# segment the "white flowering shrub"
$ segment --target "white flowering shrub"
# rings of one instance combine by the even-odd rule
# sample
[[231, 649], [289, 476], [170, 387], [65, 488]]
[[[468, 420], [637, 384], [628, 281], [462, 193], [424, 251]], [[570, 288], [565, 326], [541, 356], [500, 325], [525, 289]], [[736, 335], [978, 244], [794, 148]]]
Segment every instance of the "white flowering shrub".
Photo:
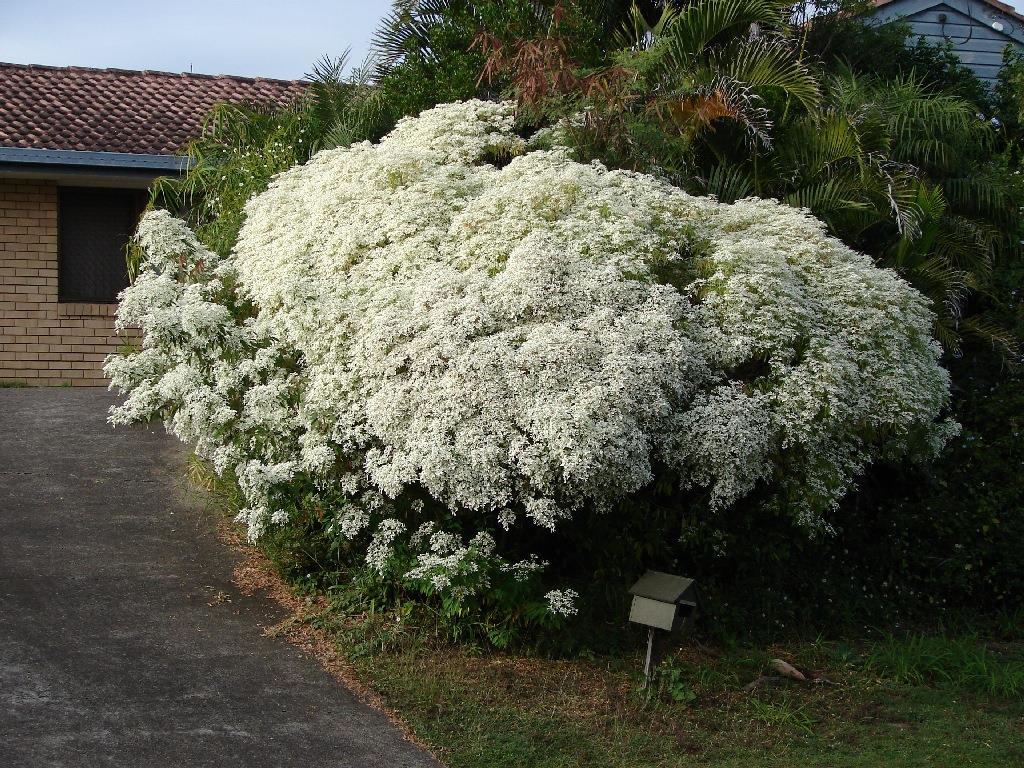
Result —
[[[730, 205], [691, 196], [655, 177], [578, 163], [563, 149], [530, 150], [514, 131], [510, 105], [475, 101], [441, 106], [402, 122], [380, 142], [327, 151], [281, 175], [246, 207], [246, 220], [231, 258], [218, 260], [181, 223], [159, 210], [144, 217], [137, 238], [146, 255], [138, 280], [123, 294], [118, 322], [144, 329], [142, 351], [108, 361], [107, 373], [128, 398], [110, 417], [115, 424], [158, 416], [220, 471], [232, 471], [249, 505], [241, 515], [256, 538], [271, 525], [289, 525], [298, 491], [321, 510], [333, 535], [361, 545], [368, 566], [461, 600], [502, 582], [533, 581], [545, 563], [535, 558], [512, 561], [498, 544], [525, 527], [552, 531], [576, 513], [622, 514], [616, 503], [666, 477], [713, 509], [727, 508], [762, 483], [783, 489], [792, 515], [808, 527], [827, 527], [828, 512], [872, 458], [938, 451], [954, 426], [939, 420], [949, 389], [925, 300], [903, 280], [830, 237], [808, 213], [755, 198]], [[572, 590], [548, 591], [547, 609], [564, 616], [575, 610]]]

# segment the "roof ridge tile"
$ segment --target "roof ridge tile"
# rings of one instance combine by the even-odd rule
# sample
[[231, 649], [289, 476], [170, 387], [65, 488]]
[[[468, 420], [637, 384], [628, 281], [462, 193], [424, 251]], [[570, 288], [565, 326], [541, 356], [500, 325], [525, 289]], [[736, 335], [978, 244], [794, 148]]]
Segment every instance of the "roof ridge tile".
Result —
[[134, 69], [111, 67], [92, 67], [77, 65], [66, 65], [26, 64], [0, 61], [0, 68], [91, 73], [109, 73], [140, 76], [184, 77], [202, 79], [222, 79], [237, 82], [262, 82], [286, 84], [304, 84], [309, 81], [304, 77], [293, 79], [246, 75], [237, 75], [226, 73], [205, 73], [186, 71], [177, 72], [164, 70]]

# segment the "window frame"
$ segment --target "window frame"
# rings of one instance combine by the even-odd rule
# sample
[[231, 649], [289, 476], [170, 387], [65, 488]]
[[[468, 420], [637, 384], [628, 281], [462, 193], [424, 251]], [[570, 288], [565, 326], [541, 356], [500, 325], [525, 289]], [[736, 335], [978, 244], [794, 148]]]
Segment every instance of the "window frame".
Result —
[[[108, 305], [117, 304], [119, 290], [112, 296], [87, 296], [83, 293], [77, 293], [69, 296], [67, 292], [67, 266], [68, 252], [66, 244], [66, 208], [65, 195], [77, 195], [97, 194], [109, 196], [123, 196], [127, 208], [129, 223], [129, 231], [125, 240], [125, 246], [135, 228], [148, 200], [148, 190], [127, 187], [80, 185], [59, 185], [57, 189], [57, 301], [61, 304], [85, 304]], [[122, 246], [120, 256], [120, 262], [127, 275], [126, 251]]]

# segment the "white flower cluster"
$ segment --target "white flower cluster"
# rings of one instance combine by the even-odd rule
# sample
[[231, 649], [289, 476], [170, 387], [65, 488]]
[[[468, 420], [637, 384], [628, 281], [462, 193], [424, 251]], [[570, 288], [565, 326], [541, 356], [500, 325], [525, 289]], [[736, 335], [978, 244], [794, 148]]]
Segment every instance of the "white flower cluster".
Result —
[[577, 614], [578, 610], [576, 604], [579, 594], [570, 588], [565, 590], [551, 590], [544, 596], [548, 604], [548, 609], [553, 615], [567, 617]]
[[239, 515], [255, 539], [273, 517], [279, 524], [286, 520], [270, 501], [274, 490], [293, 479], [302, 457], [302, 431], [295, 418], [295, 375], [281, 365], [283, 349], [264, 332], [261, 319], [236, 321], [231, 287], [236, 278], [232, 264], [205, 248], [183, 222], [160, 210], [144, 215], [135, 237], [144, 255], [136, 281], [121, 294], [116, 324], [118, 328], [139, 327], [143, 330], [143, 349], [128, 356], [109, 356], [105, 369], [112, 385], [129, 395], [121, 406], [111, 409], [110, 422], [115, 425], [162, 417], [170, 431], [184, 441], [194, 443], [197, 455], [210, 460], [217, 471], [233, 470], [250, 506]]
[[[655, 177], [576, 163], [564, 149], [530, 151], [514, 132], [511, 105], [474, 101], [441, 106], [402, 122], [382, 142], [326, 151], [282, 175], [246, 206], [247, 218], [232, 257], [220, 265], [182, 225], [159, 211], [144, 218], [138, 237], [149, 257], [138, 281], [124, 293], [120, 319], [146, 331], [143, 352], [108, 363], [115, 384], [131, 394], [115, 421], [162, 415], [176, 433], [237, 474], [252, 506], [248, 519], [256, 536], [273, 512], [274, 489], [300, 473], [349, 490], [355, 506], [339, 512], [338, 528], [362, 532], [374, 519], [388, 521], [370, 543], [370, 563], [381, 568], [400, 531], [388, 507], [410, 490], [422, 491], [482, 530], [534, 524], [552, 530], [584, 505], [610, 510], [617, 499], [646, 487], [663, 466], [688, 487], [707, 489], [713, 508], [729, 505], [765, 481], [785, 486], [795, 517], [817, 526], [868, 461], [881, 454], [940, 448], [952, 426], [936, 421], [949, 396], [926, 301], [908, 284], [832, 238], [805, 212], [760, 199], [728, 205], [688, 195]], [[489, 536], [466, 543], [433, 530], [410, 542], [423, 548], [412, 576], [441, 587], [495, 547]], [[234, 302], [253, 302], [255, 319], [235, 321]], [[552, 610], [570, 613], [571, 595], [549, 593]]]

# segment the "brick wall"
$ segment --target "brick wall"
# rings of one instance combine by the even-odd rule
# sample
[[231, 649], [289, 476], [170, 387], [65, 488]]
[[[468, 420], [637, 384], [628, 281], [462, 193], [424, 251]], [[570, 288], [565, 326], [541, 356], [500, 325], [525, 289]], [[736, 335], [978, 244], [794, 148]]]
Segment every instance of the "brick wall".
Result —
[[58, 303], [58, 269], [57, 184], [0, 179], [0, 383], [16, 382], [31, 385], [106, 385], [101, 366], [107, 355], [118, 350], [128, 339], [115, 335], [113, 324], [115, 304]]

